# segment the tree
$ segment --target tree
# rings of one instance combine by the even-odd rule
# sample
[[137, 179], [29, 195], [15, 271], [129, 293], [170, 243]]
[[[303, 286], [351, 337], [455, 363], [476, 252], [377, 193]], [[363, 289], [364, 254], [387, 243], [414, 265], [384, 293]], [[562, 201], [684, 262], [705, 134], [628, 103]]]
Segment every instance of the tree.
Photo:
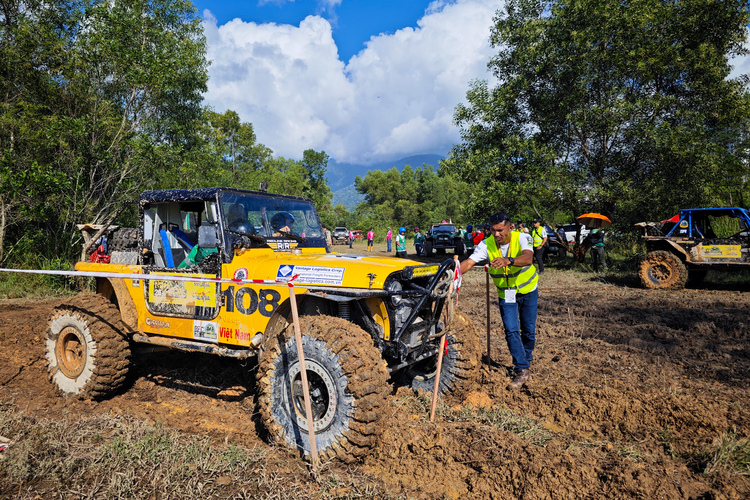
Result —
[[[48, 232], [47, 251], [58, 256], [71, 248], [67, 244], [78, 238], [73, 226], [80, 222], [102, 222], [121, 200], [130, 198], [171, 170], [163, 166], [174, 163], [190, 145], [201, 110], [202, 93], [206, 90], [205, 40], [194, 8], [188, 0], [152, 0], [71, 2], [30, 0], [26, 2], [0, 1], [0, 100], [0, 150], [3, 173], [0, 182], [0, 225], [11, 221], [22, 235], [27, 227], [44, 224]], [[43, 210], [28, 210], [34, 192]], [[28, 189], [21, 193], [15, 187], [23, 180], [30, 182]], [[3, 245], [7, 227], [0, 227], [0, 250]]]
[[329, 157], [324, 151], [317, 152], [311, 149], [303, 151], [303, 156], [302, 165], [305, 169], [309, 185], [305, 195], [313, 201], [320, 212], [328, 212], [331, 208], [331, 202], [332, 194], [326, 178], [326, 174]]
[[729, 57], [747, 52], [743, 47], [749, 20], [747, 2], [728, 2], [640, 0], [635, 1], [593, 0], [510, 0], [496, 18], [490, 41], [499, 51], [488, 63], [499, 83], [491, 89], [485, 81], [474, 81], [467, 95], [468, 105], [458, 105], [454, 118], [462, 130], [463, 143], [454, 148], [447, 170], [473, 181], [490, 181], [482, 199], [474, 200], [471, 210], [486, 209], [488, 205], [503, 206], [530, 196], [513, 188], [515, 184], [531, 192], [537, 212], [551, 213], [562, 204], [569, 208], [571, 217], [592, 208], [628, 222], [671, 213], [681, 206], [722, 203], [748, 179], [748, 164], [744, 161], [750, 102], [745, 86], [746, 78], [728, 81]]
[[363, 178], [356, 176], [355, 181], [356, 190], [365, 196], [365, 201], [361, 203], [357, 210], [358, 218], [365, 226], [383, 229], [389, 226], [426, 227], [431, 223], [446, 219], [461, 221], [464, 217], [465, 200], [468, 198], [469, 188], [467, 183], [447, 173], [441, 174], [434, 172], [431, 166], [418, 167], [416, 170], [407, 164], [400, 173], [395, 167], [385, 172], [379, 170], [371, 171]]

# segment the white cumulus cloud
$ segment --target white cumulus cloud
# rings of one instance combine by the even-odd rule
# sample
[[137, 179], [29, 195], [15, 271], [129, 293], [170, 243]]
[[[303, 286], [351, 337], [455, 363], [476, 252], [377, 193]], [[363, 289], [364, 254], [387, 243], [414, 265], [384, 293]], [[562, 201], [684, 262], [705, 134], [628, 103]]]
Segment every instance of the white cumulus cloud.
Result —
[[285, 157], [300, 158], [305, 149], [323, 150], [340, 162], [363, 163], [392, 160], [418, 153], [444, 153], [459, 140], [458, 130], [452, 123], [453, 109], [464, 100], [469, 83], [473, 78], [490, 78], [486, 64], [495, 51], [489, 47], [489, 31], [494, 14], [502, 5], [495, 0], [438, 0], [430, 6], [415, 28], [404, 28], [393, 33], [373, 36], [359, 53], [346, 63], [340, 61], [329, 22], [319, 16], [309, 16], [297, 26], [246, 22], [236, 19], [220, 26], [208, 10], [204, 14], [204, 27], [208, 43], [208, 57], [212, 61], [206, 102], [220, 112], [229, 109], [237, 110], [242, 120], [253, 124], [259, 141]]

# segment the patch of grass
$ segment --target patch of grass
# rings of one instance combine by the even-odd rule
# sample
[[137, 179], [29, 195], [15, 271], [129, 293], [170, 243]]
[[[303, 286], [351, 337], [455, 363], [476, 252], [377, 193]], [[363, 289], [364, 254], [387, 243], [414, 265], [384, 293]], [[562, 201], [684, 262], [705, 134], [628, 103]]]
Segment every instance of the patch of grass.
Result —
[[673, 435], [672, 430], [668, 424], [666, 427], [657, 432], [657, 437], [660, 442], [664, 448], [664, 450], [674, 461], [678, 456], [674, 448], [674, 442], [675, 440]]
[[[34, 274], [27, 274], [11, 272], [1, 272], [0, 277], [0, 299], [25, 298], [44, 296], [65, 296], [74, 293], [78, 290], [85, 289], [94, 290], [94, 278], [78, 278], [70, 276], [61, 276]], [[62, 258], [40, 258], [15, 264], [13, 268], [35, 270], [72, 270], [73, 266]]]
[[708, 461], [704, 470], [704, 474], [712, 474], [722, 470], [730, 473], [744, 475], [750, 475], [750, 439], [746, 438], [739, 438], [735, 432], [723, 433], [714, 446], [713, 449], [707, 453], [708, 457]]
[[13, 492], [13, 498], [123, 498], [140, 499], [163, 498], [251, 498], [256, 499], [307, 498], [386, 498], [390, 495], [376, 480], [359, 470], [333, 470], [333, 463], [323, 464], [317, 483], [312, 480], [305, 463], [300, 460], [273, 453], [271, 448], [263, 446], [248, 448], [225, 442], [213, 443], [210, 438], [187, 435], [158, 426], [154, 427], [132, 418], [116, 415], [100, 415], [74, 421], [67, 419], [53, 421], [32, 418], [11, 405], [0, 403], [0, 435], [13, 439], [13, 444], [0, 455], [0, 491]]
[[[537, 446], [544, 446], [553, 439], [552, 433], [543, 427], [538, 421], [515, 413], [504, 407], [482, 408], [474, 408], [470, 405], [463, 405], [452, 408], [444, 404], [443, 400], [439, 398], [435, 414], [442, 419], [449, 422], [475, 422], [493, 427], [499, 430], [513, 433]], [[431, 405], [431, 395], [427, 394], [422, 396], [404, 396], [400, 398], [406, 410], [413, 415], [419, 415], [419, 419], [428, 419]]]

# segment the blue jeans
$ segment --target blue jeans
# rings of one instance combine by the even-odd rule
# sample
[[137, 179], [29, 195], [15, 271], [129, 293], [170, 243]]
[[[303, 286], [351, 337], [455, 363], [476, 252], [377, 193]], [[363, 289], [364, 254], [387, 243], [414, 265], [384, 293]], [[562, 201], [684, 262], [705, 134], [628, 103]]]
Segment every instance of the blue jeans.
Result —
[[392, 250], [392, 241], [391, 239], [387, 239], [387, 252], [391, 252]]
[[516, 294], [516, 303], [506, 304], [504, 299], [499, 299], [499, 308], [504, 327], [507, 345], [513, 360], [514, 368], [516, 372], [529, 368], [533, 357], [533, 351], [535, 344], [535, 330], [537, 314], [538, 296], [538, 289], [528, 294]]

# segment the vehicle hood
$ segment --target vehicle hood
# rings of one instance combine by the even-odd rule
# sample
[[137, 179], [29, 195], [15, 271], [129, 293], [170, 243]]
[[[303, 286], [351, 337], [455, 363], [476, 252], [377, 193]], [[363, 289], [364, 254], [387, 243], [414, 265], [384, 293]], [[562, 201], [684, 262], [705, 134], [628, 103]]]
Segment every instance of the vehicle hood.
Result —
[[[383, 257], [335, 253], [321, 254], [278, 252], [266, 256], [250, 255], [251, 251], [244, 254], [236, 256], [232, 263], [224, 266], [226, 277], [233, 277], [240, 269], [250, 279], [288, 281], [295, 276], [294, 283], [301, 285], [312, 284], [321, 286], [382, 289], [386, 278], [392, 273], [403, 269], [408, 266], [421, 266], [425, 264], [414, 260], [391, 257]], [[371, 282], [370, 274], [374, 275]]]

